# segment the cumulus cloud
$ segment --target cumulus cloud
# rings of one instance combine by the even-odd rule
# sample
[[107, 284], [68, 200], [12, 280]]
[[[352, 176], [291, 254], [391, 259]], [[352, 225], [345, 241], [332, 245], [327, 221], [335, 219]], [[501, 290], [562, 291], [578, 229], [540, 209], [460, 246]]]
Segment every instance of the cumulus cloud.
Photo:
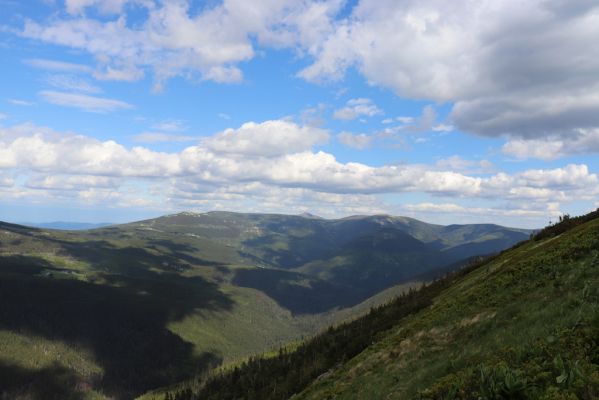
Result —
[[[29, 60], [28, 64], [55, 70], [89, 72], [99, 79], [138, 80], [151, 70], [158, 90], [169, 77], [180, 75], [222, 82], [238, 82], [244, 77], [239, 64], [255, 57], [260, 47], [291, 48], [301, 57], [308, 57], [313, 61], [298, 75], [309, 81], [319, 82], [343, 78], [347, 69], [354, 67], [372, 84], [392, 89], [403, 98], [449, 102], [452, 106], [449, 123], [431, 126], [438, 131], [448, 131], [452, 124], [458, 129], [479, 135], [495, 137], [505, 135], [518, 140], [562, 140], [577, 136], [581, 131], [599, 129], [599, 56], [599, 22], [599, 5], [589, 0], [472, 1], [410, 0], [360, 0], [348, 15], [338, 16], [345, 2], [339, 0], [310, 1], [272, 0], [251, 3], [228, 0], [205, 7], [193, 13], [187, 0], [162, 2], [147, 0], [122, 0], [68, 0], [65, 5], [69, 18], [54, 17], [45, 21], [27, 20], [19, 33], [26, 37], [87, 52], [98, 62], [94, 68], [50, 60]], [[349, 104], [335, 112], [334, 117], [347, 120], [379, 114], [374, 104]], [[141, 6], [148, 17], [134, 25], [129, 23], [130, 13]], [[107, 14], [100, 18], [88, 9]]]
[[299, 126], [295, 123], [283, 120], [273, 120], [260, 123], [249, 122], [236, 129], [228, 129], [204, 140], [202, 145], [216, 153], [242, 154], [242, 155], [271, 157], [289, 153], [295, 153], [310, 149], [315, 145], [325, 143], [329, 137], [328, 131], [316, 127], [306, 126]]
[[206, 139], [196, 146], [190, 146], [178, 153], [157, 152], [143, 147], [127, 148], [113, 141], [102, 141], [79, 135], [57, 133], [51, 130], [30, 125], [22, 125], [0, 130], [0, 168], [7, 169], [24, 168], [32, 171], [119, 177], [164, 178], [185, 176], [197, 182], [216, 184], [227, 182], [257, 182], [287, 188], [299, 187], [330, 193], [360, 193], [364, 194], [385, 193], [420, 192], [441, 196], [480, 198], [529, 199], [566, 201], [589, 198], [598, 194], [599, 182], [596, 174], [591, 172], [586, 165], [571, 164], [562, 168], [523, 171], [510, 175], [502, 172], [482, 178], [434, 166], [420, 165], [388, 165], [376, 167], [354, 162], [341, 163], [332, 155], [323, 151], [313, 152], [310, 148], [326, 138], [326, 132], [319, 129], [298, 126], [288, 121], [267, 121], [260, 124], [247, 123], [236, 129], [229, 129]]
[[124, 6], [129, 0], [65, 0], [65, 4], [67, 12], [71, 14], [82, 14], [86, 8], [93, 6], [97, 6], [99, 10], [103, 13], [110, 14], [117, 14], [121, 12]]
[[115, 111], [121, 109], [130, 109], [134, 106], [124, 101], [114, 99], [92, 96], [84, 94], [72, 93], [45, 90], [39, 93], [40, 97], [49, 103], [62, 106], [78, 108], [84, 111], [99, 113], [106, 113]]
[[356, 99], [350, 99], [347, 103], [345, 107], [338, 109], [334, 111], [333, 118], [343, 120], [352, 120], [363, 116], [370, 117], [381, 114], [384, 112], [376, 106], [371, 99], [363, 98], [358, 98]]
[[[88, 52], [98, 61], [96, 77], [100, 79], [123, 80], [135, 80], [143, 78], [145, 69], [153, 72], [157, 89], [161, 88], [165, 80], [176, 75], [197, 75], [201, 78], [218, 82], [239, 82], [243, 75], [237, 64], [255, 57], [254, 41], [272, 47], [300, 47], [310, 49], [332, 30], [332, 18], [340, 8], [343, 2], [339, 0], [329, 0], [316, 2], [285, 0], [273, 0], [249, 3], [232, 0], [226, 0], [218, 4], [208, 6], [197, 13], [191, 11], [189, 1], [130, 1], [138, 7], [144, 7], [148, 17], [134, 27], [127, 24], [128, 8], [125, 0], [67, 0], [66, 11], [73, 15], [69, 18], [54, 18], [47, 22], [26, 21], [21, 32], [23, 36]], [[86, 15], [86, 10], [91, 8], [112, 16], [112, 18], [95, 19]]]
[[[27, 124], [0, 129], [0, 172], [11, 179], [12, 186], [2, 191], [12, 199], [43, 191], [48, 196], [77, 197], [80, 201], [91, 202], [115, 198], [113, 204], [175, 204], [231, 208], [235, 205], [249, 209], [248, 203], [254, 202], [257, 210], [278, 202], [278, 208], [296, 209], [309, 198], [314, 211], [319, 200], [322, 208], [333, 207], [334, 202], [356, 201], [355, 207], [347, 203], [342, 210], [350, 211], [383, 209], [376, 196], [394, 193], [418, 193], [442, 199], [467, 200], [477, 199], [487, 202], [510, 202], [515, 210], [530, 210], [526, 204], [542, 203], [594, 202], [599, 194], [599, 177], [584, 164], [572, 164], [559, 168], [526, 170], [514, 173], [497, 172], [478, 177], [476, 169], [493, 168], [487, 161], [469, 161], [454, 157], [432, 165], [408, 164], [374, 166], [355, 162], [341, 162], [331, 154], [313, 148], [328, 137], [327, 131], [307, 126], [301, 126], [287, 120], [275, 120], [259, 123], [251, 122], [220, 132], [178, 152], [159, 152], [141, 146], [127, 147], [112, 140], [102, 141], [77, 134], [56, 132], [50, 129]], [[136, 182], [146, 182], [141, 186], [156, 185], [155, 192], [140, 196]], [[283, 198], [290, 195], [291, 205]]]
[[599, 43], [596, 39], [599, 35], [599, 7], [596, 2], [555, 0], [549, 1], [454, 1], [450, 3], [438, 0], [415, 1], [361, 0], [354, 9], [351, 16], [336, 23], [335, 29], [321, 45], [310, 49], [315, 61], [299, 74], [310, 81], [342, 78], [347, 67], [354, 66], [373, 84], [391, 88], [401, 97], [454, 102], [451, 119], [459, 129], [485, 136], [509, 135], [521, 138], [538, 138], [553, 134], [567, 136], [579, 129], [599, 128], [599, 72]]
[[342, 215], [383, 213], [387, 211], [386, 206], [373, 195], [328, 193], [304, 188], [288, 188], [273, 186], [258, 182], [226, 184], [220, 186], [201, 184], [182, 178], [170, 183], [168, 196], [174, 201], [175, 207], [179, 209], [194, 209], [207, 210], [220, 209], [247, 212], [265, 212], [295, 213], [310, 212], [325, 217], [338, 217]]
[[117, 187], [119, 183], [116, 179], [102, 176], [86, 175], [36, 175], [29, 178], [24, 186], [33, 189], [60, 190], [86, 190], [91, 187], [102, 188], [113, 188]]
[[493, 163], [485, 159], [481, 160], [468, 160], [456, 155], [450, 157], [438, 160], [435, 164], [441, 169], [446, 169], [468, 173], [473, 174], [478, 174], [494, 172], [495, 168]]
[[103, 141], [80, 135], [59, 133], [47, 128], [40, 127], [30, 124], [25, 124], [5, 129], [0, 129], [0, 168], [7, 169], [21, 168], [38, 172], [80, 174], [108, 176], [134, 176], [138, 177], [149, 176], [165, 176], [176, 174], [179, 170], [177, 155], [155, 152], [142, 147], [135, 147], [128, 149], [113, 141]]
[[580, 130], [568, 138], [552, 137], [524, 140], [526, 139], [511, 139], [502, 146], [502, 152], [517, 159], [535, 158], [545, 160], [553, 160], [562, 157], [588, 153], [599, 153], [599, 128], [588, 130]]

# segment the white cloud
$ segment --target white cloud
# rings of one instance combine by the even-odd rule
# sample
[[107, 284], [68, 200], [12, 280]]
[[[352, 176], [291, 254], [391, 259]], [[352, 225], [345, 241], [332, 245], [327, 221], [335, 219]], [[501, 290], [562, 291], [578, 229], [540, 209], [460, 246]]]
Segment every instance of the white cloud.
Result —
[[4, 113], [0, 113], [0, 121], [1, 121], [8, 118], [8, 115]]
[[[190, 1], [168, 1], [156, 3], [151, 1], [134, 1], [138, 7], [144, 7], [148, 18], [132, 27], [127, 22], [129, 8], [124, 6], [126, 0], [67, 0], [66, 11], [72, 15], [68, 18], [53, 18], [46, 22], [27, 20], [21, 32], [23, 36], [88, 52], [98, 61], [96, 77], [100, 79], [123, 80], [139, 80], [148, 69], [153, 71], [156, 89], [160, 90], [166, 80], [176, 75], [189, 76], [198, 75], [202, 79], [224, 82], [239, 82], [243, 75], [237, 64], [255, 57], [254, 41], [272, 47], [293, 47], [298, 45], [310, 49], [331, 31], [333, 17], [342, 4], [341, 0], [328, 0], [317, 2], [285, 0], [270, 0], [250, 3], [234, 0], [226, 0], [217, 4], [210, 4], [197, 13], [190, 11]], [[116, 18], [94, 18], [82, 15], [91, 7], [105, 14], [116, 14]]]
[[87, 189], [91, 187], [104, 188], [112, 188], [117, 187], [119, 182], [116, 179], [107, 177], [90, 175], [37, 175], [32, 177], [26, 182], [25, 186], [32, 189], [61, 190], [80, 190]]
[[[340, 0], [309, 1], [271, 0], [250, 3], [234, 0], [212, 3], [193, 13], [187, 1], [158, 2], [134, 0], [136, 7], [144, 7], [148, 18], [133, 25], [128, 23], [133, 7], [125, 7], [126, 0], [67, 0], [66, 9], [72, 15], [67, 18], [54, 17], [42, 22], [27, 20], [21, 32], [23, 36], [88, 52], [98, 62], [92, 72], [89, 67], [49, 60], [29, 60], [30, 65], [57, 70], [89, 72], [99, 79], [140, 80], [148, 70], [153, 72], [156, 89], [160, 90], [166, 80], [176, 75], [225, 82], [239, 82], [243, 77], [239, 65], [260, 53], [256, 47], [292, 48], [299, 57], [310, 57], [314, 62], [298, 74], [311, 82], [341, 79], [348, 68], [355, 67], [370, 84], [390, 88], [403, 98], [453, 103], [449, 121], [432, 125], [428, 129], [447, 131], [450, 127], [484, 136], [508, 136], [512, 139], [535, 139], [567, 140], [583, 131], [599, 129], [599, 57], [595, 57], [599, 50], [599, 5], [589, 0], [472, 1], [410, 0], [361, 0], [345, 18], [337, 15], [346, 3]], [[335, 117], [348, 120], [376, 114], [378, 109], [362, 105], [362, 111], [348, 105], [335, 113]], [[110, 15], [98, 18], [87, 9]]]
[[441, 159], [435, 163], [441, 169], [449, 169], [455, 171], [459, 171], [472, 174], [477, 174], [490, 173], [494, 171], [495, 167], [493, 163], [487, 160], [468, 160], [456, 155], [450, 157]]
[[562, 189], [569, 188], [582, 188], [587, 187], [592, 188], [597, 185], [598, 179], [596, 174], [590, 173], [586, 165], [570, 164], [562, 168], [542, 170], [544, 169], [535, 169], [522, 172], [517, 175], [519, 179], [525, 182], [527, 186], [538, 188], [558, 188]]
[[510, 209], [506, 208], [470, 207], [452, 203], [435, 203], [425, 202], [427, 203], [406, 204], [401, 207], [409, 212], [427, 214], [433, 213], [436, 214], [450, 214], [453, 216], [461, 216], [476, 217], [479, 221], [481, 216], [495, 219], [498, 217], [537, 218], [554, 218], [562, 214], [560, 211], [547, 207], [543, 209], [536, 210], [532, 210], [524, 208], [514, 208]]
[[[599, 194], [599, 177], [583, 164], [572, 164], [559, 168], [526, 170], [510, 174], [486, 171], [488, 176], [469, 175], [494, 167], [488, 162], [464, 160], [456, 157], [439, 161], [436, 165], [410, 164], [374, 166], [353, 162], [340, 162], [333, 155], [312, 149], [328, 137], [326, 130], [298, 125], [285, 119], [259, 123], [249, 122], [235, 129], [225, 130], [179, 152], [158, 152], [139, 146], [128, 148], [114, 141], [102, 141], [84, 136], [59, 132], [29, 124], [0, 129], [0, 170], [9, 174], [29, 177], [27, 185], [17, 184], [9, 196], [25, 196], [23, 190], [53, 192], [48, 196], [74, 196], [65, 192], [86, 192], [83, 199], [100, 199], [118, 192], [122, 203], [140, 202], [159, 203], [211, 204], [232, 205], [255, 201], [257, 209], [277, 200], [275, 196], [287, 193], [298, 201], [291, 207], [279, 197], [279, 207], [297, 208], [301, 199], [311, 198], [315, 209], [317, 199], [340, 200], [361, 199], [358, 208], [371, 209], [383, 206], [371, 201], [377, 194], [418, 193], [445, 199], [475, 199], [487, 202], [511, 202], [516, 210], [529, 210], [528, 204], [542, 203], [594, 202]], [[123, 187], [139, 181], [160, 183], [161, 189], [149, 197], [129, 196]], [[251, 190], [265, 193], [260, 196]], [[274, 195], [267, 199], [267, 191]]]
[[113, 141], [100, 141], [86, 136], [60, 133], [47, 128], [43, 128], [30, 124], [24, 124], [0, 130], [0, 168], [7, 169], [15, 169], [20, 168], [37, 172], [110, 176], [156, 177], [173, 175], [180, 171], [178, 155], [154, 152], [142, 147], [135, 147], [128, 149]]
[[347, 101], [346, 106], [340, 109], [334, 111], [333, 118], [343, 120], [352, 120], [362, 116], [372, 117], [383, 113], [384, 112], [374, 104], [371, 99], [363, 98], [358, 98]]
[[129, 109], [133, 108], [133, 105], [119, 100], [74, 93], [51, 91], [45, 90], [47, 91], [42, 91], [38, 94], [46, 101], [56, 105], [78, 108], [82, 110], [90, 112], [103, 113], [112, 112], [121, 109]]
[[434, 106], [429, 104], [423, 107], [420, 115], [416, 117], [408, 116], [401, 116], [391, 119], [386, 120], [389, 124], [394, 120], [399, 122], [402, 124], [386, 129], [387, 133], [396, 133], [400, 131], [416, 133], [437, 132], [447, 132], [453, 130], [452, 126], [442, 123], [438, 123], [437, 119], [438, 115]]
[[546, 160], [553, 160], [562, 157], [580, 154], [591, 153], [599, 153], [599, 128], [590, 130], [579, 130], [568, 138], [552, 137], [537, 139], [511, 139], [503, 145], [502, 152], [507, 155], [520, 159], [535, 158]]
[[348, 67], [355, 66], [370, 83], [390, 88], [402, 97], [455, 103], [450, 117], [458, 129], [486, 136], [511, 135], [515, 137], [539, 138], [552, 134], [566, 136], [579, 129], [599, 128], [599, 57], [595, 57], [599, 50], [599, 6], [593, 1], [532, 0], [524, 2], [487, 0], [475, 2], [464, 0], [453, 1], [429, 0], [422, 1], [362, 0], [353, 10], [351, 16], [335, 23], [335, 30], [320, 45], [310, 48], [309, 53], [314, 56], [314, 62], [299, 74], [307, 80], [316, 81], [341, 78]]
[[337, 138], [340, 142], [346, 146], [358, 149], [364, 149], [370, 147], [373, 141], [374, 137], [369, 135], [363, 134], [355, 134], [348, 132], [342, 132], [337, 134]]
[[224, 153], [271, 157], [284, 154], [300, 152], [310, 149], [315, 145], [325, 143], [329, 137], [327, 131], [316, 127], [304, 126], [299, 126], [292, 122], [281, 120], [272, 120], [259, 123], [249, 122], [236, 129], [228, 129], [204, 140], [202, 145], [216, 153]]
[[[310, 212], [325, 217], [336, 217], [357, 214], [372, 214], [388, 212], [387, 207], [373, 195], [328, 193], [302, 188], [282, 188], [257, 182], [230, 184], [216, 186], [199, 184], [186, 180], [177, 180], [170, 183], [168, 196], [173, 199], [176, 209], [197, 209], [201, 211], [219, 209], [247, 212], [264, 212], [295, 213]], [[165, 191], [163, 186], [160, 191]]]
[[403, 129], [413, 132], [428, 132], [433, 130], [435, 124], [437, 119], [437, 113], [435, 109], [432, 105], [428, 105], [423, 107], [421, 115], [417, 118], [413, 118], [411, 125], [406, 125]]
[[117, 14], [121, 12], [125, 3], [131, 0], [65, 0], [65, 5], [68, 13], [73, 14], [82, 14], [86, 8], [93, 6], [97, 6], [99, 10], [103, 13], [110, 14]]

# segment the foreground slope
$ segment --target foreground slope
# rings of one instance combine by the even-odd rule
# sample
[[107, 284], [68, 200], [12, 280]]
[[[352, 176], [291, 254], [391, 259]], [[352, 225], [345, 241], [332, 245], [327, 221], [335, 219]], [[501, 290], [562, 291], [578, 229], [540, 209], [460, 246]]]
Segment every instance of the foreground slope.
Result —
[[380, 340], [312, 385], [293, 399], [418, 398], [512, 398], [595, 399], [599, 397], [599, 220], [594, 220], [556, 237], [528, 243], [504, 254], [472, 272], [437, 296], [430, 307], [401, 321]]
[[538, 237], [488, 260], [475, 264], [415, 292], [411, 292], [361, 318], [330, 329], [290, 351], [284, 349], [275, 357], [253, 359], [238, 368], [217, 374], [200, 383], [180, 387], [160, 398], [196, 399], [337, 399], [599, 399], [599, 210], [571, 224], [564, 224], [544, 230]]

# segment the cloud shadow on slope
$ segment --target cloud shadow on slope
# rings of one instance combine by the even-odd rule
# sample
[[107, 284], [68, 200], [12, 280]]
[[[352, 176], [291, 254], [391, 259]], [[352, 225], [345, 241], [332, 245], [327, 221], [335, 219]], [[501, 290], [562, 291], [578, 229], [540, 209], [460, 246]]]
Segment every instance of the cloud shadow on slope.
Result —
[[101, 274], [101, 281], [94, 283], [62, 275], [60, 270], [41, 258], [24, 256], [0, 256], [0, 329], [28, 333], [48, 339], [64, 341], [71, 346], [89, 350], [104, 373], [97, 383], [97, 387], [106, 394], [121, 399], [130, 398], [147, 390], [189, 378], [197, 373], [210, 368], [222, 360], [214, 353], [195, 354], [193, 346], [167, 329], [169, 322], [181, 319], [197, 310], [230, 310], [234, 302], [219, 290], [217, 285], [199, 277], [183, 277], [175, 273], [158, 273], [146, 270], [142, 277], [130, 277], [109, 273]]

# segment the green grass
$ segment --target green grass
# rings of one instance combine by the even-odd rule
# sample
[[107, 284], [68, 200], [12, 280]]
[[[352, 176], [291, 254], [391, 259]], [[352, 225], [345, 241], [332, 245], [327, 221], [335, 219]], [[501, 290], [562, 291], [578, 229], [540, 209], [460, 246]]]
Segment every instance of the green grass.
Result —
[[[596, 344], [599, 333], [599, 219], [551, 239], [541, 242], [530, 242], [502, 255], [489, 264], [474, 271], [439, 295], [432, 306], [402, 321], [383, 338], [361, 354], [335, 370], [325, 379], [319, 380], [293, 399], [359, 399], [388, 398], [406, 399], [493, 398], [597, 398], [599, 394], [599, 352]], [[576, 365], [576, 372], [568, 375], [567, 367], [556, 367], [564, 359], [567, 366]], [[563, 376], [571, 376], [570, 381], [565, 382]], [[514, 392], [506, 396], [508, 389]]]

